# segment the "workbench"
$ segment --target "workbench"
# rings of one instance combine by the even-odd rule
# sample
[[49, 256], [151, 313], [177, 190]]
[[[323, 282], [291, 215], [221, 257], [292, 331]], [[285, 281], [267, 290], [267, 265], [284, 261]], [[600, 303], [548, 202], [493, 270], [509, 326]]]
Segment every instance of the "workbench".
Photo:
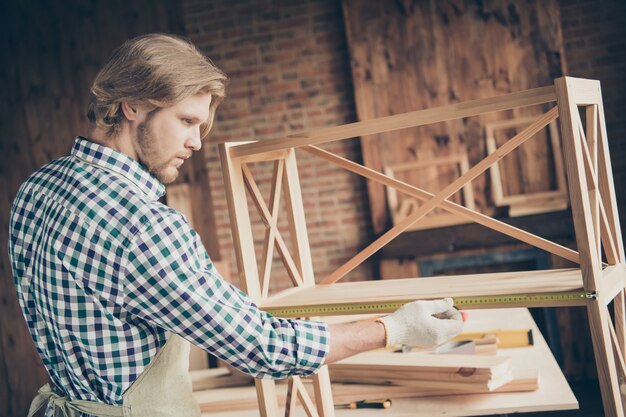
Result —
[[[513, 308], [509, 309], [467, 310], [467, 320], [463, 331], [468, 332], [501, 329], [533, 328], [534, 346], [498, 350], [498, 355], [512, 357], [513, 368], [528, 366], [539, 369], [539, 390], [531, 392], [479, 394], [413, 398], [394, 398], [392, 407], [386, 410], [374, 409], [365, 409], [355, 410], [339, 409], [335, 411], [337, 417], [356, 416], [370, 417], [377, 416], [400, 417], [468, 416], [479, 415], [502, 414], [521, 412], [565, 410], [578, 408], [578, 403], [564, 376], [527, 308]], [[250, 417], [259, 415], [258, 409], [238, 410], [228, 412], [204, 413], [206, 417]], [[242, 396], [242, 402], [245, 397], [255, 397], [254, 385], [242, 388], [221, 389], [225, 399], [233, 394]], [[304, 410], [299, 408], [296, 416], [306, 416]], [[201, 399], [201, 392], [197, 392], [196, 397]]]

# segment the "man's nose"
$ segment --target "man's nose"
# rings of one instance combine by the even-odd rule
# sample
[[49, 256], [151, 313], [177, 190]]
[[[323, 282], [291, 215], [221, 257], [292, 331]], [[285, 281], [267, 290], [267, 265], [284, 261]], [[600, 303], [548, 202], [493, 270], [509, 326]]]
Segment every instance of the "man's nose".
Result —
[[199, 131], [194, 131], [189, 139], [188, 139], [186, 144], [188, 148], [192, 149], [194, 151], [198, 151], [202, 148], [202, 144]]

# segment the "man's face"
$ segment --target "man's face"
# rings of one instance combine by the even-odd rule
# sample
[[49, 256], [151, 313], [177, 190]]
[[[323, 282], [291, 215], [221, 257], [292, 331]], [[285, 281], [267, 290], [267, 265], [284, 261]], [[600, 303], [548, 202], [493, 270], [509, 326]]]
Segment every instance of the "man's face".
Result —
[[169, 184], [177, 178], [179, 169], [187, 158], [191, 156], [192, 152], [201, 149], [200, 126], [208, 120], [211, 94], [198, 94], [182, 101], [171, 107], [160, 109], [148, 114], [145, 120], [137, 125], [133, 142], [138, 161], [142, 164], [160, 181], [165, 184]]

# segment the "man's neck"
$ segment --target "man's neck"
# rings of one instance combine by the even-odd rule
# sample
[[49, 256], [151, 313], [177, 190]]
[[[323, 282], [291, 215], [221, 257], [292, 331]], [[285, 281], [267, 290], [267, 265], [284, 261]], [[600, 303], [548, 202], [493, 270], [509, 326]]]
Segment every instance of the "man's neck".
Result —
[[106, 132], [102, 129], [98, 128], [91, 129], [88, 136], [89, 140], [117, 151], [125, 154], [135, 160], [137, 160], [137, 155], [132, 145], [132, 142], [127, 127], [122, 127], [121, 131], [115, 136], [107, 136]]

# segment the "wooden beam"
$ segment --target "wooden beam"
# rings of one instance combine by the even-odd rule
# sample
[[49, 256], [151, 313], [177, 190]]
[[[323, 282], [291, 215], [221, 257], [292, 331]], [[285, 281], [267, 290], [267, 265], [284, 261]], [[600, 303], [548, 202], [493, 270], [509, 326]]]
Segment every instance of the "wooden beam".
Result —
[[284, 149], [295, 148], [307, 145], [315, 145], [338, 140], [386, 132], [401, 129], [479, 115], [485, 113], [501, 111], [519, 107], [528, 106], [552, 102], [556, 100], [554, 87], [548, 86], [504, 95], [497, 97], [487, 98], [422, 110], [357, 122], [349, 124], [290, 135], [282, 138], [254, 142], [237, 146], [231, 149], [231, 157], [236, 158], [266, 152]]
[[257, 264], [246, 195], [241, 162], [229, 158], [228, 151], [232, 144], [220, 144], [218, 148], [223, 172], [225, 191], [229, 212], [232, 235], [238, 270], [239, 281], [242, 288], [254, 300], [258, 302], [262, 297], [261, 289], [259, 283]]
[[[592, 211], [588, 190], [588, 183], [584, 170], [584, 158], [582, 148], [582, 139], [578, 121], [579, 105], [600, 104], [601, 98], [599, 82], [568, 77], [555, 79], [555, 85], [561, 125], [564, 156], [567, 168], [570, 199], [575, 227], [577, 245], [581, 260], [580, 265], [586, 291], [604, 292], [601, 261], [594, 233], [594, 226], [590, 215]], [[608, 417], [623, 417], [624, 413], [619, 389], [618, 380], [608, 326], [609, 317], [605, 304], [600, 300], [589, 300], [587, 310], [593, 343], [595, 359], [602, 395], [604, 411]]]
[[[296, 307], [324, 305], [349, 305], [354, 303], [411, 301], [421, 299], [494, 295], [507, 295], [554, 292], [578, 291], [582, 289], [582, 277], [580, 269], [561, 269], [448, 276], [421, 278], [409, 278], [374, 281], [342, 282], [331, 285], [318, 285], [314, 287], [301, 287], [288, 289], [261, 302], [261, 308]], [[492, 309], [500, 306], [513, 307], [512, 303], [487, 306]], [[582, 300], [570, 305], [584, 305], [586, 301]], [[542, 304], [542, 306], [552, 306], [552, 304]], [[563, 306], [562, 302], [553, 305]], [[485, 308], [485, 306], [476, 306], [476, 308]]]
[[619, 258], [615, 242], [611, 233], [611, 226], [608, 220], [607, 214], [599, 192], [598, 181], [596, 173], [597, 171], [597, 163], [594, 169], [594, 163], [590, 154], [588, 145], [584, 137], [581, 126], [582, 151], [583, 151], [584, 166], [588, 182], [588, 189], [592, 212], [593, 229], [596, 236], [595, 242], [598, 249], [597, 257], [601, 259], [601, 246], [604, 245], [607, 261], [610, 265], [614, 265], [619, 262]]
[[[382, 249], [381, 253], [383, 258], [396, 258], [400, 257], [423, 258], [442, 253], [452, 254], [462, 251], [487, 250], [493, 248], [516, 244], [520, 241], [506, 234], [500, 233], [476, 223], [470, 223], [427, 231], [410, 231], [403, 233]], [[559, 212], [541, 213], [528, 216], [505, 218], [506, 224], [553, 241], [573, 241], [573, 220], [569, 209]]]
[[521, 145], [558, 116], [558, 107], [553, 108], [499, 148], [493, 153], [489, 155], [438, 193], [432, 198], [421, 206], [418, 210], [388, 231], [346, 263], [320, 282], [324, 285], [334, 283], [343, 277], [413, 224], [418, 221], [466, 184], [481, 174], [492, 165]]
[[[567, 259], [578, 264], [578, 256], [577, 252], [525, 231], [455, 203], [446, 200], [440, 205], [443, 209], [494, 230]], [[401, 181], [391, 178], [376, 171], [338, 156], [314, 146], [307, 146], [302, 149], [339, 166], [345, 169], [392, 188], [421, 200], [427, 200], [435, 196], [433, 194]]]
[[284, 160], [280, 159], [274, 162], [270, 194], [270, 204], [269, 209], [271, 217], [271, 226], [266, 229], [263, 250], [263, 258], [261, 280], [262, 278], [262, 291], [263, 297], [267, 297], [269, 293], [269, 287], [270, 277], [273, 255], [273, 250], [275, 245], [277, 226], [277, 221], [280, 205], [280, 197], [284, 164]]
[[302, 277], [302, 281], [305, 286], [315, 285], [315, 280], [312, 261], [305, 216], [297, 167], [295, 151], [292, 148], [285, 159], [285, 169], [283, 174], [285, 186], [285, 206], [287, 214], [289, 220], [290, 234], [295, 261]]

